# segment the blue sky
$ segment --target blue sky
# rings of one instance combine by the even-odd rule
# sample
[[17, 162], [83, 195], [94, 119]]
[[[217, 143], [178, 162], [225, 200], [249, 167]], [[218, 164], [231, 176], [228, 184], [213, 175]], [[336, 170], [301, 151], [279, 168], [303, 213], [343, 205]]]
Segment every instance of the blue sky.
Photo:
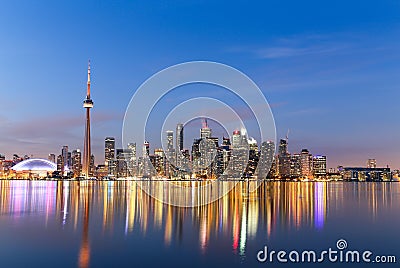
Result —
[[365, 165], [366, 158], [377, 158], [380, 167], [388, 164], [394, 168], [400, 168], [400, 150], [398, 112], [400, 92], [400, 3], [396, 1], [257, 1], [250, 3], [246, 1], [140, 1], [9, 1], [0, 3], [0, 108], [0, 152], [8, 157], [15, 153], [46, 157], [48, 153], [59, 153], [62, 145], [67, 144], [72, 148], [82, 148], [83, 120], [84, 112], [81, 104], [85, 94], [87, 59], [92, 61], [92, 95], [95, 105], [93, 111], [93, 148], [99, 163], [103, 158], [104, 136], [115, 136], [120, 141], [123, 115], [131, 97], [140, 84], [156, 72], [174, 64], [195, 60], [209, 60], [228, 64], [244, 72], [257, 83], [271, 105], [275, 118], [278, 137], [284, 137], [290, 128], [289, 150], [296, 153], [304, 147], [316, 154], [327, 154], [328, 166], [347, 165]]

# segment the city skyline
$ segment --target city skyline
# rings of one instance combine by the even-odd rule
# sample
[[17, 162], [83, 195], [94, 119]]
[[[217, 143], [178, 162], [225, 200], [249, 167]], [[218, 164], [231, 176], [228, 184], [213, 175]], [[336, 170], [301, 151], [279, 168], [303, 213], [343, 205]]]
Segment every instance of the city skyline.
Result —
[[[127, 145], [134, 144], [136, 149], [137, 144], [142, 145], [144, 150], [146, 147], [147, 155], [156, 155], [161, 152], [165, 153], [170, 149], [174, 150], [173, 154], [175, 158], [176, 148], [179, 147], [181, 151], [187, 150], [191, 151], [191, 146], [196, 142], [196, 138], [192, 139], [193, 143], [189, 142], [183, 138], [185, 136], [184, 131], [187, 128], [181, 123], [177, 123], [176, 131], [168, 130], [164, 144], [160, 146], [151, 146], [152, 143], [148, 141], [142, 143], [132, 142]], [[92, 163], [96, 166], [105, 164], [107, 166], [108, 161], [115, 158], [117, 155], [116, 151], [121, 150], [130, 149], [115, 144], [121, 143], [114, 137], [108, 136], [103, 139], [103, 147], [102, 152], [98, 155], [91, 154], [94, 159]], [[252, 142], [257, 146], [257, 150], [261, 151], [262, 143], [265, 142], [271, 142], [275, 144], [275, 156], [279, 156], [281, 153], [280, 148], [282, 141], [285, 141], [286, 145], [285, 153], [292, 155], [299, 155], [305, 151], [308, 153], [308, 148], [299, 146], [301, 149], [297, 151], [293, 150], [289, 150], [288, 135], [284, 138], [279, 138], [275, 141], [259, 141], [248, 135], [248, 142], [250, 147]], [[327, 160], [328, 155], [327, 155], [322, 152], [318, 152], [313, 156], [318, 157], [325, 156], [326, 165], [325, 170], [335, 170], [339, 167], [343, 166], [354, 167], [358, 166], [361, 167], [373, 168], [382, 167], [389, 167], [393, 170], [400, 170], [398, 168], [383, 164], [377, 158], [365, 158], [363, 163], [359, 165], [351, 165], [344, 163], [342, 163], [336, 166], [330, 166]], [[65, 164], [69, 156], [70, 160], [74, 153], [78, 152], [80, 158], [80, 148], [76, 148], [66, 156], [69, 145], [62, 145], [60, 151], [61, 153], [58, 157], [61, 157], [62, 167], [67, 166], [72, 169], [73, 164], [72, 163]], [[17, 155], [22, 159], [35, 158], [46, 159], [54, 163], [57, 163], [57, 154], [53, 154], [56, 152], [50, 152], [45, 156], [41, 156], [39, 157], [28, 153], [21, 155], [15, 153], [11, 154], [15, 157]], [[213, 137], [211, 139], [218, 139], [218, 145], [223, 146], [226, 139], [233, 143], [235, 139], [234, 135], [241, 132], [238, 128], [231, 134]], [[212, 129], [208, 128], [207, 120], [205, 120], [208, 135], [203, 136], [204, 128], [204, 122], [200, 130], [199, 140], [205, 138], [205, 137], [210, 138]], [[0, 154], [2, 156], [6, 159], [13, 159], [4, 154]], [[190, 146], [183, 146], [183, 144], [190, 144]], [[176, 135], [179, 130], [180, 136]], [[86, 140], [86, 134], [85, 132], [84, 141]], [[141, 155], [143, 156], [144, 151]], [[83, 167], [83, 162], [81, 168]]]
[[[237, 67], [257, 82], [270, 104], [276, 120], [278, 137], [284, 137], [287, 129], [291, 130], [292, 151], [300, 152], [303, 147], [329, 155], [329, 167], [347, 163], [355, 166], [364, 165], [366, 158], [377, 158], [381, 166], [389, 165], [393, 168], [400, 168], [400, 141], [395, 137], [400, 128], [397, 123], [397, 101], [400, 97], [398, 72], [400, 59], [399, 44], [398, 3], [387, 1], [377, 6], [372, 2], [364, 2], [362, 8], [354, 3], [346, 3], [346, 10], [337, 1], [327, 8], [316, 0], [306, 8], [300, 3], [292, 2], [294, 16], [279, 17], [275, 11], [286, 10], [284, 4], [256, 3], [252, 5], [227, 5], [214, 3], [211, 11], [208, 3], [192, 3], [155, 6], [144, 3], [122, 3], [118, 4], [80, 3], [65, 3], [34, 4], [27, 2], [20, 6], [5, 3], [0, 12], [0, 22], [11, 26], [0, 30], [2, 36], [8, 36], [1, 45], [0, 84], [2, 91], [0, 119], [0, 152], [10, 158], [14, 152], [20, 155], [29, 154], [43, 158], [67, 144], [72, 148], [82, 148], [82, 135], [84, 127], [80, 108], [82, 87], [85, 78], [82, 67], [90, 57], [94, 63], [96, 111], [92, 116], [93, 148], [97, 163], [102, 162], [103, 138], [110, 135], [121, 141], [122, 118], [128, 101], [139, 85], [154, 73], [170, 65], [194, 59], [207, 59], [222, 62]], [[176, 93], [165, 100], [165, 108], [171, 99], [176, 99]], [[194, 87], [211, 94], [211, 88]], [[209, 15], [209, 20], [201, 20], [204, 13]]]

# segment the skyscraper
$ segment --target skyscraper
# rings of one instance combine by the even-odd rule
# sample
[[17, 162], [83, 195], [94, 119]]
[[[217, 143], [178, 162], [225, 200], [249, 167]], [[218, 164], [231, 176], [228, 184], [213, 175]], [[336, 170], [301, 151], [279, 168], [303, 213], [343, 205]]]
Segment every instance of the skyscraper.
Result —
[[[243, 174], [247, 165], [249, 162], [249, 147], [247, 138], [246, 129], [242, 128], [241, 130], [234, 130], [232, 138], [232, 145], [231, 158], [232, 164], [230, 169], [228, 169], [228, 175], [235, 178], [240, 178]], [[253, 146], [254, 149], [254, 143]]]
[[240, 146], [241, 142], [241, 134], [239, 130], [235, 130], [233, 133], [232, 140], [232, 147], [237, 148]]
[[290, 156], [290, 176], [293, 178], [297, 178], [301, 176], [301, 154], [294, 154]]
[[210, 138], [211, 136], [211, 130], [208, 126], [207, 119], [204, 119], [202, 123], [202, 127], [200, 133], [201, 131], [201, 139]]
[[72, 156], [71, 152], [68, 152], [67, 155], [67, 166], [69, 170], [72, 166]]
[[183, 149], [183, 125], [182, 123], [178, 123], [176, 127], [176, 151], [182, 151]]
[[218, 143], [218, 138], [211, 137], [212, 130], [208, 127], [207, 119], [204, 119], [202, 123], [202, 127], [200, 130], [200, 137], [199, 150], [200, 154], [199, 163], [200, 173], [203, 175], [210, 175], [212, 174], [212, 170], [211, 170], [213, 162], [214, 162], [217, 151]]
[[57, 171], [62, 172], [63, 172], [63, 159], [62, 155], [58, 155], [57, 158]]
[[142, 176], [146, 177], [151, 176], [151, 174], [154, 169], [152, 169], [152, 165], [150, 159], [150, 145], [148, 141], [145, 141], [143, 145], [142, 162]]
[[64, 173], [64, 170], [69, 168], [68, 161], [68, 146], [66, 145], [65, 144], [62, 148], [61, 152], [62, 158], [62, 167], [61, 169]]
[[81, 153], [79, 149], [75, 149], [77, 150], [73, 150], [72, 153], [71, 163], [72, 169], [74, 176], [75, 177], [79, 177], [81, 173], [82, 169], [81, 157]]
[[228, 166], [231, 156], [231, 146], [230, 139], [228, 138], [223, 137], [223, 141], [221, 147], [220, 145], [220, 150], [222, 150], [222, 159], [223, 165], [222, 167], [224, 172]]
[[143, 147], [143, 157], [146, 157], [144, 156], [148, 157], [150, 153], [150, 145], [148, 141], [145, 141]]
[[287, 140], [283, 139], [280, 140], [279, 149], [279, 156], [283, 156], [287, 154], [288, 154], [288, 149]]
[[131, 153], [131, 157], [129, 161], [128, 162], [128, 167], [130, 174], [130, 176], [136, 176], [137, 174], [137, 162], [136, 143], [128, 143], [128, 151], [129, 149]]
[[119, 178], [124, 178], [129, 176], [128, 162], [131, 157], [131, 150], [127, 149], [117, 149], [116, 152], [116, 160], [117, 166], [116, 164], [117, 176]]
[[312, 176], [312, 156], [307, 149], [303, 149], [301, 152], [301, 175], [304, 177], [311, 178]]
[[88, 67], [87, 88], [87, 93], [86, 98], [83, 103], [83, 106], [86, 110], [85, 134], [84, 141], [84, 150], [83, 161], [82, 174], [87, 178], [92, 175], [91, 168], [90, 169], [91, 163], [91, 143], [90, 122], [90, 109], [93, 108], [93, 102], [90, 95], [90, 77], [91, 73], [90, 68], [90, 62], [89, 60]]
[[48, 160], [54, 163], [56, 163], [56, 158], [55, 154], [49, 154], [48, 156]]
[[279, 175], [284, 178], [290, 176], [290, 155], [288, 151], [288, 143], [286, 139], [281, 139], [280, 142], [279, 146], [278, 163], [278, 167]]
[[105, 164], [107, 167], [110, 163], [110, 161], [115, 159], [115, 138], [113, 137], [106, 137], [105, 140]]
[[176, 145], [175, 143], [176, 148], [175, 150], [176, 156], [175, 154], [176, 167], [181, 167], [182, 165], [183, 155], [182, 157], [183, 143], [183, 125], [182, 123], [178, 123], [176, 127]]
[[248, 161], [245, 172], [245, 176], [248, 177], [252, 177], [256, 175], [256, 170], [259, 160], [259, 158], [260, 154], [259, 154], [257, 142], [254, 138], [250, 137], [249, 137], [247, 141], [249, 150], [249, 156]]
[[270, 169], [272, 165], [274, 159], [275, 147], [275, 143], [272, 141], [266, 141], [261, 144], [260, 153], [260, 157], [259, 162], [257, 167], [258, 171], [257, 175], [258, 175], [259, 179], [265, 179], [269, 174], [270, 176], [268, 177], [271, 177], [276, 174], [270, 174]]
[[159, 175], [165, 175], [165, 159], [164, 152], [162, 148], [158, 148], [154, 150], [154, 157], [153, 155], [154, 160], [152, 163], [155, 169]]
[[166, 130], [167, 138], [167, 151], [172, 151], [173, 149], [173, 131], [169, 130], [167, 132]]
[[167, 176], [173, 171], [173, 166], [177, 165], [176, 164], [175, 157], [176, 157], [174, 148], [173, 143], [173, 131], [169, 130], [167, 132], [166, 130], [167, 138], [167, 148], [165, 153], [167, 158], [167, 166], [166, 170]]
[[323, 177], [326, 176], [326, 167], [327, 163], [326, 156], [322, 156], [318, 155], [313, 157], [313, 173], [315, 178]]

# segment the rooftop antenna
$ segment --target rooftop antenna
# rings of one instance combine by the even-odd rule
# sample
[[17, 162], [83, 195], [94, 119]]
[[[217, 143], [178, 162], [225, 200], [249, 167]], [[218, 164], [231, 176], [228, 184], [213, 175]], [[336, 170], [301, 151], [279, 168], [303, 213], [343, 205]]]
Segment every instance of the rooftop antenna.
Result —
[[207, 119], [205, 118], [203, 118], [202, 124], [202, 128], [208, 128], [208, 126]]

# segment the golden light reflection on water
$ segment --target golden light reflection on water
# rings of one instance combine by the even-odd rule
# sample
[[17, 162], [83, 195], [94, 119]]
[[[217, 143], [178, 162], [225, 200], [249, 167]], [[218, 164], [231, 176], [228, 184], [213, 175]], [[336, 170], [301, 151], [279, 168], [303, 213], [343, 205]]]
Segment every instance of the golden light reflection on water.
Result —
[[[182, 208], [164, 204], [143, 192], [136, 181], [98, 182], [58, 181], [0, 181], [0, 214], [18, 220], [33, 213], [40, 214], [45, 226], [52, 220], [63, 226], [70, 225], [77, 232], [82, 232], [81, 244], [77, 259], [79, 267], [88, 267], [90, 262], [90, 226], [100, 225], [103, 233], [123, 232], [127, 236], [136, 231], [143, 236], [149, 235], [148, 230], [162, 232], [165, 246], [169, 246], [175, 242], [180, 243], [184, 236], [198, 236], [198, 245], [200, 252], [206, 253], [212, 240], [220, 236], [231, 239], [232, 251], [236, 254], [245, 256], [247, 243], [255, 238], [261, 230], [269, 236], [277, 229], [298, 229], [304, 227], [311, 227], [315, 229], [323, 229], [330, 212], [343, 209], [349, 204], [344, 203], [351, 194], [353, 207], [366, 206], [373, 220], [378, 217], [381, 208], [393, 206], [391, 191], [400, 184], [390, 183], [363, 183], [359, 184], [316, 182], [265, 182], [255, 191], [251, 193], [251, 182], [240, 182], [224, 197], [212, 203], [192, 208]], [[163, 182], [151, 182], [149, 188], [168, 199], [179, 198], [191, 199], [200, 202], [210, 193], [194, 186], [191, 195], [180, 197]], [[231, 187], [220, 182], [218, 188]]]

